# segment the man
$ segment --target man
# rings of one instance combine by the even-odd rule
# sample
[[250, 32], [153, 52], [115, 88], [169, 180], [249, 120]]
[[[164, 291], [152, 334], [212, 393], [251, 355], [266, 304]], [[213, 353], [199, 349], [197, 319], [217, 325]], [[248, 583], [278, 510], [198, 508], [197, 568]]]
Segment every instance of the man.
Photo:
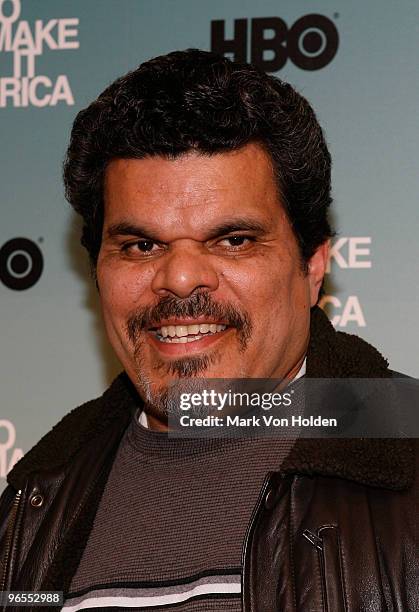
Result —
[[2, 589], [64, 591], [66, 610], [89, 609], [307, 611], [351, 612], [419, 609], [417, 581], [417, 479], [414, 471], [415, 447], [409, 440], [383, 439], [201, 438], [168, 436], [169, 420], [181, 412], [169, 393], [172, 383], [186, 385], [199, 379], [239, 379], [356, 378], [391, 379], [387, 362], [375, 349], [357, 337], [336, 332], [317, 305], [325, 271], [331, 230], [327, 217], [330, 202], [330, 158], [320, 126], [309, 104], [289, 85], [246, 64], [234, 63], [211, 53], [189, 49], [153, 59], [115, 82], [76, 118], [64, 169], [67, 198], [84, 220], [82, 242], [89, 254], [101, 301], [106, 331], [124, 370], [104, 395], [70, 412], [12, 471], [1, 503], [3, 564]]

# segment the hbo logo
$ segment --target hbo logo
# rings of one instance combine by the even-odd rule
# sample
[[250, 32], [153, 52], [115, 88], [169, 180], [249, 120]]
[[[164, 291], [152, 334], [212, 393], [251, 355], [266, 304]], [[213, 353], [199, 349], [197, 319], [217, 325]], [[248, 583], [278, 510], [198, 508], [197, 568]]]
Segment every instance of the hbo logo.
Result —
[[299, 68], [305, 70], [318, 70], [330, 63], [336, 54], [339, 43], [339, 35], [334, 23], [325, 16], [318, 14], [309, 14], [298, 19], [289, 30], [283, 18], [273, 17], [234, 20], [234, 37], [226, 40], [224, 20], [215, 20], [211, 22], [211, 50], [220, 54], [232, 54], [236, 61], [247, 62], [247, 55], [249, 22], [250, 20], [250, 61], [266, 72], [275, 72], [281, 69], [289, 58]]
[[15, 238], [6, 242], [0, 250], [0, 279], [2, 283], [12, 290], [26, 290], [33, 286], [39, 279], [42, 273], [43, 267], [43, 256], [38, 246], [32, 241], [26, 238]]

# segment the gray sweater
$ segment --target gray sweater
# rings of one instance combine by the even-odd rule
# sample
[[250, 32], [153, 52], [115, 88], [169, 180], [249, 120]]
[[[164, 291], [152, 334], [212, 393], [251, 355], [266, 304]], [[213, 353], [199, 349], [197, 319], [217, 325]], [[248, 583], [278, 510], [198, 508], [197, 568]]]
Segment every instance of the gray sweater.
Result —
[[241, 554], [247, 526], [267, 472], [278, 469], [293, 443], [290, 439], [271, 438], [225, 439], [177, 439], [139, 425], [138, 414], [127, 430], [119, 449], [94, 521], [94, 525], [77, 571], [71, 585], [71, 595], [65, 604], [80, 609], [88, 608], [90, 598], [104, 610], [108, 606], [120, 606], [124, 609], [156, 610], [172, 608], [181, 612], [226, 610], [238, 612], [241, 608]]

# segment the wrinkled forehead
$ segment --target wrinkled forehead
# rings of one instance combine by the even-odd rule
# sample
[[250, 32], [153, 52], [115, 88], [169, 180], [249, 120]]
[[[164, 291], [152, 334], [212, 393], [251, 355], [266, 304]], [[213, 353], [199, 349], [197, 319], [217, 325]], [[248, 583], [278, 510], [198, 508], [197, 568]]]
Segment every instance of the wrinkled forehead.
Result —
[[270, 157], [260, 145], [250, 144], [238, 150], [208, 155], [191, 152], [171, 160], [158, 156], [141, 159], [115, 159], [108, 166], [105, 177], [105, 226], [117, 222], [124, 216], [124, 221], [145, 220], [155, 220], [164, 226], [166, 220], [172, 227], [178, 224], [187, 224], [191, 229], [200, 227], [208, 220], [220, 222], [226, 217], [249, 216], [262, 222], [274, 224], [283, 212]]

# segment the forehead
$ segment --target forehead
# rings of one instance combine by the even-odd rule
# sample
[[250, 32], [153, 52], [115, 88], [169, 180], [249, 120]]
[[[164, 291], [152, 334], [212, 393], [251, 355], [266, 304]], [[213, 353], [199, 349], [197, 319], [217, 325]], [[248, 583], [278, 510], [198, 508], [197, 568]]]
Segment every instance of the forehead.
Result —
[[141, 159], [115, 159], [108, 166], [105, 176], [105, 224], [113, 222], [121, 216], [130, 217], [133, 221], [140, 216], [144, 216], [156, 218], [169, 217], [172, 223], [179, 222], [197, 224], [205, 217], [213, 217], [225, 215], [251, 213], [272, 222], [283, 210], [281, 206], [276, 182], [270, 157], [261, 146], [252, 143], [238, 150], [208, 155], [195, 152], [190, 152], [171, 160], [158, 156]]

